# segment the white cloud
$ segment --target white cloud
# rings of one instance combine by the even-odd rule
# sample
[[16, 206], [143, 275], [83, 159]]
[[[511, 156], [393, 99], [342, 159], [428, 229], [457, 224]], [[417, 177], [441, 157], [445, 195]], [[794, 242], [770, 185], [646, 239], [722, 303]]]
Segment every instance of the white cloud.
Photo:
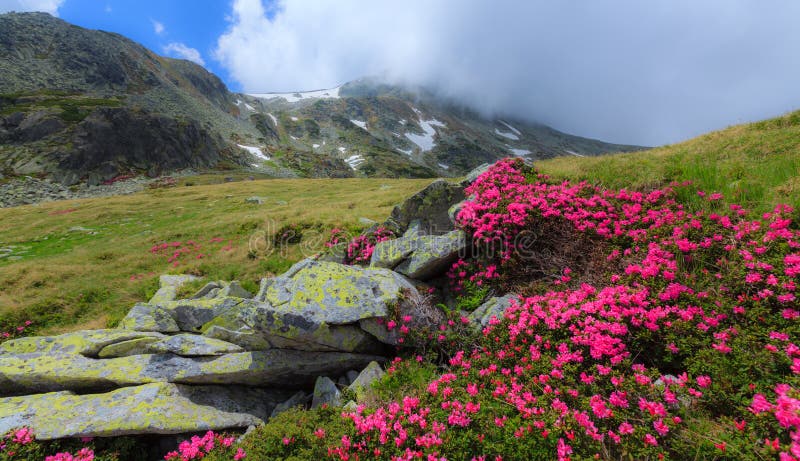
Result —
[[247, 92], [287, 91], [326, 88], [363, 76], [381, 74], [394, 80], [428, 85], [484, 111], [539, 121], [576, 134], [619, 142], [650, 144], [670, 142], [734, 123], [775, 115], [800, 106], [800, 60], [796, 59], [800, 43], [800, 30], [795, 23], [800, 14], [800, 0], [718, 0], [598, 0], [591, 2], [554, 2], [550, 0], [405, 0], [401, 2], [354, 0], [281, 0], [269, 11], [260, 0], [234, 0], [227, 32], [218, 39], [214, 57]]
[[154, 29], [154, 32], [158, 35], [162, 35], [165, 31], [165, 26], [160, 22], [153, 19], [151, 19], [152, 24]]
[[188, 60], [205, 67], [205, 62], [197, 49], [189, 47], [183, 43], [177, 42], [173, 42], [163, 47], [163, 52], [170, 56]]
[[59, 7], [63, 4], [65, 0], [0, 0], [0, 13], [12, 11], [22, 12], [25, 11], [36, 11], [47, 12], [57, 17]]
[[113, 11], [111, 6], [110, 4], [106, 4], [105, 9], [104, 7], [104, 12], [109, 14]]

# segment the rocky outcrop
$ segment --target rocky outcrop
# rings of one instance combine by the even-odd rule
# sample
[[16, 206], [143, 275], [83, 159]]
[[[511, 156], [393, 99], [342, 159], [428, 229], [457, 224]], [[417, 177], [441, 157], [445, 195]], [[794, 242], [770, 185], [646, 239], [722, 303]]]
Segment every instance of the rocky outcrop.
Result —
[[465, 198], [463, 189], [460, 185], [451, 183], [445, 180], [436, 180], [424, 189], [418, 192], [393, 209], [390, 220], [405, 231], [411, 223], [417, 221], [427, 235], [440, 235], [455, 230], [448, 216], [448, 209]]
[[[134, 305], [116, 329], [81, 331], [55, 336], [20, 338], [0, 344], [0, 430], [23, 424], [31, 426], [42, 439], [81, 435], [114, 435], [138, 433], [169, 433], [248, 426], [297, 405], [342, 405], [342, 394], [363, 398], [372, 383], [384, 376], [382, 365], [391, 346], [417, 344], [446, 319], [424, 293], [470, 245], [468, 237], [459, 229], [437, 234], [439, 222], [449, 221], [447, 211], [455, 200], [462, 200], [458, 186], [438, 181], [396, 208], [397, 225], [406, 229], [402, 237], [376, 245], [370, 267], [350, 266], [323, 257], [301, 260], [282, 275], [263, 279], [255, 296], [236, 282], [210, 281], [186, 299], [179, 299], [182, 285], [199, 279], [185, 275], [163, 275], [157, 293], [147, 302]], [[485, 325], [492, 316], [500, 316], [512, 297], [492, 298], [470, 315], [477, 324]], [[402, 322], [420, 338], [411, 337], [388, 325], [402, 317], [411, 318]], [[162, 413], [175, 414], [176, 418], [164, 418]]]
[[440, 236], [433, 236], [410, 234], [397, 239], [381, 242], [375, 245], [370, 266], [391, 268], [397, 272], [413, 279], [426, 280], [439, 276], [460, 256], [464, 256], [468, 246], [466, 235], [460, 230], [455, 230]]
[[337, 375], [354, 368], [361, 369], [373, 360], [383, 360], [380, 356], [334, 352], [313, 352], [282, 349], [235, 353], [204, 357], [184, 357], [173, 354], [145, 354], [103, 359], [95, 359], [76, 354], [60, 354], [44, 353], [0, 355], [0, 385], [3, 395], [16, 395], [66, 390], [84, 392], [157, 382], [164, 382], [188, 384], [234, 384], [288, 388], [300, 388], [310, 385], [319, 375]]

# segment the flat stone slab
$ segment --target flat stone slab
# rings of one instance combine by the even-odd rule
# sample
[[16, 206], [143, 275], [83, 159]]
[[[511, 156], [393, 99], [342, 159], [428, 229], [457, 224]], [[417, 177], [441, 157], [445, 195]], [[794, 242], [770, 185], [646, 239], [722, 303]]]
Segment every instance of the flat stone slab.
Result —
[[164, 383], [156, 383], [124, 388], [101, 394], [76, 395], [69, 392], [59, 392], [16, 397], [0, 398], [0, 433], [5, 433], [14, 428], [29, 426], [38, 440], [78, 437], [99, 437], [141, 434], [172, 434], [247, 427], [264, 423], [277, 404], [291, 395], [290, 391], [245, 388], [236, 386], [189, 386]]
[[0, 344], [0, 358], [5, 354], [43, 353], [64, 354], [79, 354], [92, 357], [97, 356], [102, 349], [113, 344], [141, 338], [153, 338], [160, 339], [164, 337], [160, 333], [131, 331], [122, 329], [102, 329], [100, 330], [83, 330], [56, 336], [39, 336], [25, 337], [12, 340]]
[[147, 354], [105, 359], [95, 359], [73, 354], [60, 354], [40, 353], [0, 356], [0, 396], [21, 395], [65, 390], [87, 392], [158, 382], [168, 382], [186, 384], [237, 384], [255, 386], [272, 386], [286, 388], [299, 388], [312, 385], [319, 375], [340, 375], [350, 369], [361, 369], [372, 361], [384, 361], [383, 357], [373, 355], [332, 352], [312, 352], [274, 349], [263, 351], [235, 353], [211, 357], [182, 357], [171, 354]]
[[244, 352], [243, 348], [237, 345], [221, 340], [194, 334], [178, 334], [161, 340], [151, 344], [146, 348], [152, 353], [171, 353], [182, 356], [213, 356], [231, 353]]
[[262, 350], [275, 348], [314, 351], [333, 351], [381, 354], [383, 349], [379, 342], [372, 336], [355, 325], [331, 325], [316, 318], [308, 318], [285, 310], [280, 307], [276, 308], [267, 303], [260, 303], [248, 301], [224, 311], [202, 328], [205, 335], [239, 345], [248, 350]]

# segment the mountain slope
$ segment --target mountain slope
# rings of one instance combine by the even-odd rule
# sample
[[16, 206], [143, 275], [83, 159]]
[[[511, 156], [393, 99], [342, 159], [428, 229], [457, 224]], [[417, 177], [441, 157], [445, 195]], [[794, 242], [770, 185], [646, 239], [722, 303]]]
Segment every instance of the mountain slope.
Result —
[[368, 175], [391, 174], [394, 166], [407, 163], [439, 175], [448, 176], [462, 174], [480, 164], [509, 156], [519, 156], [536, 159], [567, 155], [581, 157], [613, 152], [638, 150], [642, 147], [611, 144], [566, 134], [545, 126], [502, 118], [488, 119], [464, 107], [443, 101], [423, 89], [392, 86], [373, 79], [361, 79], [332, 89], [295, 93], [274, 93], [242, 95], [238, 103], [241, 110], [250, 114], [262, 133], [262, 141], [274, 151], [287, 145], [294, 149], [342, 158], [357, 172]]
[[457, 176], [483, 163], [513, 155], [536, 159], [561, 155], [584, 156], [637, 149], [569, 135], [544, 126], [508, 119], [488, 119], [455, 103], [443, 101], [424, 89], [393, 86], [374, 79], [362, 79], [333, 89], [302, 93], [248, 95], [231, 93], [220, 79], [192, 62], [161, 57], [119, 34], [83, 29], [43, 13], [13, 13], [0, 15], [0, 176], [32, 175], [52, 178], [69, 185], [83, 180], [95, 185], [121, 175], [142, 174], [156, 175], [186, 168], [202, 169], [224, 167], [281, 177], [409, 177]]
[[160, 57], [120, 35], [77, 27], [43, 13], [0, 14], [0, 128], [0, 165], [7, 174], [48, 174], [68, 184], [85, 178], [97, 183], [128, 171], [155, 173], [190, 167], [212, 167], [224, 159], [244, 163], [243, 155], [225, 139], [225, 132], [249, 132], [253, 128], [228, 112], [233, 108], [227, 88], [218, 78], [192, 63]]

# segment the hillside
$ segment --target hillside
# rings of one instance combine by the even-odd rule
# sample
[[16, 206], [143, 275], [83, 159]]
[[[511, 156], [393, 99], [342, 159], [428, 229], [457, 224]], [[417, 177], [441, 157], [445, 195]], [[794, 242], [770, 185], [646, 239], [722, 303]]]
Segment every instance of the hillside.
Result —
[[[555, 178], [581, 180], [611, 188], [647, 189], [665, 186], [673, 182], [692, 181], [692, 188], [712, 193], [723, 193], [725, 203], [737, 203], [757, 212], [770, 211], [777, 203], [786, 203], [800, 209], [800, 110], [782, 116], [758, 122], [739, 125], [706, 134], [678, 144], [659, 147], [648, 151], [584, 159], [562, 158], [538, 162], [536, 167]], [[694, 207], [703, 206], [703, 197], [685, 190], [680, 196], [682, 202]]]
[[549, 127], [504, 118], [486, 119], [456, 103], [443, 101], [423, 88], [402, 88], [366, 78], [334, 89], [302, 93], [249, 95], [231, 93], [220, 79], [194, 63], [163, 57], [118, 34], [84, 29], [43, 13], [11, 13], [0, 15], [0, 175], [10, 179], [26, 175], [52, 179], [67, 186], [82, 182], [97, 185], [121, 176], [140, 175], [156, 176], [184, 169], [242, 171], [274, 177], [417, 177], [458, 176], [477, 166], [512, 154], [536, 160], [560, 155], [585, 156], [635, 149], [561, 133]]
[[[386, 350], [385, 375], [359, 355], [356, 368], [373, 371], [372, 384], [353, 388], [350, 370], [326, 363], [313, 385], [308, 375], [291, 382], [293, 395], [278, 414], [234, 445], [236, 435], [209, 432], [157, 454], [168, 459], [325, 459], [470, 458], [503, 459], [790, 460], [800, 448], [800, 358], [796, 282], [800, 264], [796, 211], [781, 205], [781, 192], [797, 171], [797, 114], [728, 129], [659, 150], [565, 164], [560, 160], [539, 162], [540, 172], [516, 159], [503, 160], [458, 184], [415, 179], [275, 180], [166, 188], [114, 199], [51, 203], [0, 211], [0, 235], [11, 237], [1, 244], [0, 276], [11, 283], [0, 295], [0, 329], [18, 340], [0, 338], [1, 409], [36, 404], [41, 389], [80, 391], [63, 397], [71, 402], [151, 389], [187, 384], [175, 370], [192, 369], [194, 390], [225, 375], [232, 385], [251, 384], [238, 398], [273, 388], [253, 388], [248, 373], [261, 373], [262, 362], [228, 362], [225, 368], [195, 370], [197, 363], [226, 361], [222, 357], [156, 356], [147, 348], [131, 351], [130, 346], [168, 339], [178, 328], [138, 331], [120, 320], [133, 303], [152, 298], [127, 312], [128, 321], [144, 309], [172, 309], [184, 336], [198, 337], [244, 322], [245, 328], [223, 337], [248, 349], [234, 354], [295, 354], [309, 360], [320, 351], [299, 339], [336, 343], [324, 321], [365, 306], [386, 293], [362, 283], [344, 287], [349, 308], [307, 312], [305, 306], [330, 299], [309, 295], [340, 273], [405, 273], [416, 280], [383, 308], [380, 325], [335, 319], [337, 326], [392, 346]], [[154, 446], [150, 438], [128, 438], [34, 442], [18, 429], [0, 454], [93, 450], [100, 460]], [[52, 405], [26, 407], [57, 416], [38, 422], [33, 411], [18, 412], [48, 439], [64, 433], [82, 434], [74, 409]], [[745, 167], [740, 179], [760, 186], [749, 211], [721, 193], [734, 167]], [[461, 234], [470, 244], [450, 266], [440, 264], [431, 243]], [[156, 293], [158, 273], [168, 272], [206, 276], [183, 287]], [[253, 299], [238, 298], [204, 283], [236, 278]], [[24, 336], [122, 324], [124, 328], [39, 339]], [[426, 235], [424, 222], [454, 219], [456, 229], [443, 235]], [[279, 306], [288, 286], [301, 302], [296, 312]], [[250, 340], [253, 328], [272, 339], [281, 338], [276, 349]], [[320, 250], [331, 235], [332, 248], [286, 271], [292, 263]], [[379, 227], [393, 205], [428, 184], [425, 194], [410, 197]], [[340, 350], [363, 352], [362, 342], [340, 341]], [[417, 255], [437, 270], [410, 271]], [[720, 169], [704, 168], [704, 154], [720, 157]], [[179, 416], [158, 421], [180, 431], [184, 422]], [[253, 418], [217, 426], [222, 429], [248, 426]], [[470, 195], [452, 218], [448, 205]], [[14, 427], [14, 419], [0, 412], [0, 427]], [[84, 349], [50, 354], [51, 345]], [[611, 169], [632, 171], [631, 179], [614, 177]], [[98, 356], [99, 347], [111, 347], [118, 356]], [[67, 368], [39, 368], [37, 363], [64, 363]], [[148, 433], [149, 427], [126, 428], [131, 434]], [[304, 285], [287, 283], [304, 272]], [[150, 363], [171, 362], [165, 372]], [[237, 398], [216, 388], [221, 399]], [[761, 168], [752, 158], [773, 162]], [[73, 416], [60, 421], [59, 410]], [[275, 322], [276, 312], [288, 323]]]

